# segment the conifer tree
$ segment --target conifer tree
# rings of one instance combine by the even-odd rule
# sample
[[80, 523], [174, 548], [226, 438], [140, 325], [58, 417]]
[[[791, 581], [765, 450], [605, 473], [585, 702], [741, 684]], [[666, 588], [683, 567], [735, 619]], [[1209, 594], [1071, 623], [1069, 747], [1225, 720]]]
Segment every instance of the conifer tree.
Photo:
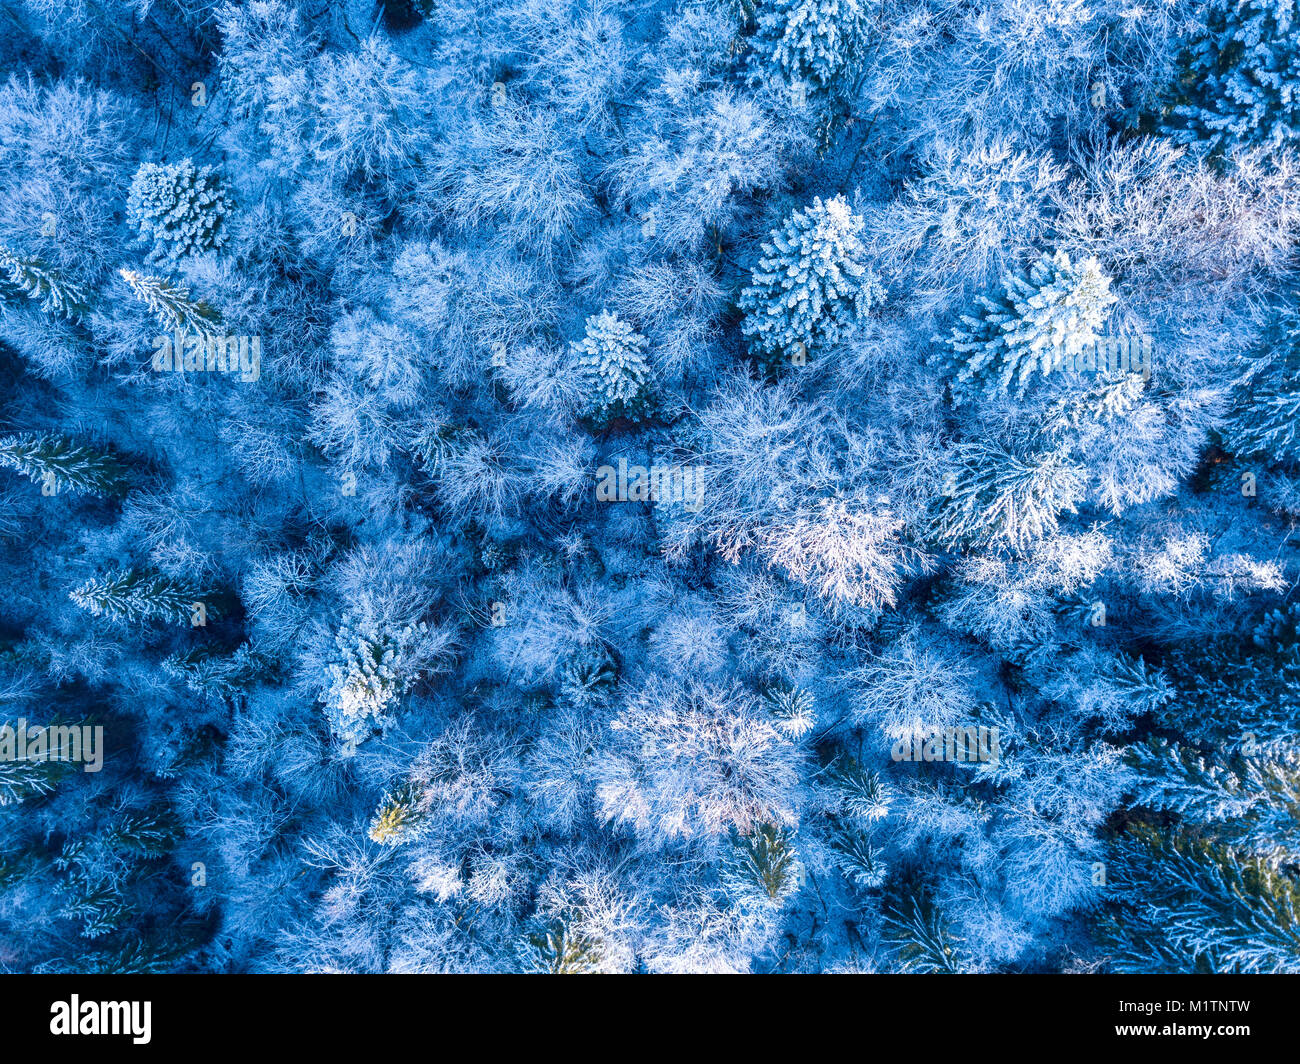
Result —
[[233, 205], [223, 180], [208, 167], [197, 168], [189, 158], [174, 164], [143, 163], [133, 178], [127, 204], [127, 220], [151, 246], [147, 258], [150, 263], [177, 263], [186, 257], [211, 249], [220, 248], [226, 241], [224, 222]]
[[730, 839], [731, 849], [722, 869], [722, 879], [738, 899], [753, 898], [764, 904], [779, 905], [797, 890], [799, 883], [799, 865], [793, 843], [794, 837], [791, 830], [764, 823], [749, 835], [741, 835], [733, 827]]
[[981, 547], [1023, 550], [1055, 531], [1061, 511], [1074, 512], [1084, 488], [1083, 471], [1059, 452], [1049, 451], [1019, 456], [980, 443], [959, 444], [953, 455], [955, 464], [931, 527], [939, 542], [952, 546], [963, 543]]
[[1160, 738], [1153, 738], [1129, 748], [1128, 760], [1138, 774], [1135, 790], [1135, 804], [1178, 813], [1186, 821], [1212, 827], [1216, 839], [1257, 853], [1275, 850], [1300, 859], [1300, 744], [1285, 741], [1261, 742], [1253, 738], [1230, 759], [1208, 757], [1182, 745]]
[[808, 734], [816, 725], [816, 701], [813, 693], [800, 687], [776, 686], [764, 691], [764, 701], [769, 711], [775, 719], [777, 729], [789, 738], [796, 739]]
[[354, 747], [392, 723], [392, 713], [400, 699], [420, 677], [422, 670], [416, 661], [417, 645], [429, 632], [427, 624], [417, 624], [394, 628], [370, 619], [345, 615], [334, 642], [340, 659], [328, 666], [329, 684], [319, 697], [334, 735], [340, 742]]
[[851, 826], [837, 825], [833, 831], [830, 840], [836, 863], [844, 877], [860, 888], [866, 890], [879, 889], [887, 879], [888, 867], [883, 859], [881, 850], [872, 844], [870, 837], [862, 831]]
[[607, 703], [618, 678], [617, 665], [607, 649], [603, 645], [597, 644], [592, 647], [574, 653], [564, 665], [561, 674], [558, 694], [561, 701], [576, 708], [587, 709]]
[[1186, 101], [1174, 110], [1184, 125], [1178, 132], [1184, 140], [1205, 142], [1215, 152], [1230, 152], [1234, 147], [1257, 145], [1274, 152], [1300, 144], [1300, 36], [1300, 9], [1295, 0], [1211, 0], [1202, 8], [1203, 25], [1188, 42], [1184, 58], [1186, 70], [1181, 83], [1187, 88]]
[[1113, 847], [1107, 873], [1115, 904], [1099, 921], [1102, 934], [1112, 951], [1110, 963], [1118, 972], [1227, 973], [1300, 973], [1300, 880], [1275, 855], [1249, 855], [1238, 848], [1182, 831], [1172, 833], [1139, 823], [1129, 827]]
[[124, 468], [111, 456], [75, 444], [64, 437], [52, 434], [41, 435], [24, 434], [0, 439], [0, 464], [16, 470], [41, 485], [51, 493], [68, 490], [78, 494], [111, 495], [121, 487], [125, 473]]
[[845, 754], [837, 760], [827, 772], [826, 779], [834, 790], [837, 804], [843, 815], [867, 824], [882, 819], [888, 815], [892, 796], [891, 788], [881, 779], [879, 774], [866, 768], [854, 757]]
[[[1015, 383], [1017, 397], [1023, 397], [1033, 374], [1049, 374], [1093, 346], [1116, 298], [1110, 292], [1110, 278], [1103, 274], [1095, 257], [1073, 264], [1065, 253], [1059, 251], [1053, 256], [1042, 256], [1025, 275], [1008, 275], [1002, 279], [1003, 291], [999, 298], [979, 297], [979, 316], [962, 315], [962, 324], [955, 327], [948, 342], [959, 364], [958, 385], [972, 384], [988, 393], [1007, 392]], [[954, 387], [954, 401], [962, 401], [961, 387]]]
[[30, 299], [40, 301], [41, 309], [56, 316], [73, 320], [79, 319], [89, 307], [89, 297], [82, 287], [63, 278], [38, 259], [21, 257], [4, 245], [0, 245], [0, 270], [5, 281]]
[[894, 903], [887, 904], [883, 910], [886, 936], [897, 952], [902, 969], [907, 972], [954, 974], [974, 970], [962, 946], [962, 939], [955, 934], [928, 890], [921, 889], [904, 895]]
[[136, 568], [125, 568], [102, 578], [91, 578], [69, 594], [73, 602], [93, 615], [131, 622], [157, 620], [180, 624], [192, 623], [196, 605], [202, 602], [205, 592], [196, 586], [158, 574], [150, 574]]
[[864, 224], [841, 195], [824, 203], [819, 197], [806, 210], [794, 212], [762, 245], [762, 256], [740, 298], [739, 306], [745, 316], [741, 327], [751, 351], [769, 371], [784, 362], [801, 360], [818, 348], [840, 342], [851, 325], [884, 300], [884, 290], [867, 263], [867, 253], [860, 237]]
[[[18, 758], [16, 749], [12, 756], [0, 757], [0, 807], [18, 803], [53, 792], [60, 778], [73, 769], [69, 761], [53, 756], [41, 758]], [[17, 733], [17, 721], [10, 720], [0, 722], [0, 728], [8, 728], [14, 737]]]
[[579, 373], [588, 391], [586, 412], [596, 424], [603, 426], [618, 418], [637, 420], [645, 415], [648, 407], [651, 369], [645, 354], [648, 340], [634, 331], [630, 324], [607, 311], [587, 318], [585, 339], [572, 345]]
[[1274, 465], [1300, 466], [1300, 316], [1293, 307], [1282, 309], [1251, 354], [1247, 370], [1233, 392], [1230, 412], [1221, 432], [1225, 446], [1231, 453], [1244, 457], [1259, 457]]
[[766, 65], [777, 68], [789, 84], [805, 83], [814, 90], [847, 92], [850, 80], [863, 57], [869, 22], [866, 5], [859, 0], [765, 0], [759, 9], [758, 30], [753, 42], [756, 51]]
[[273, 663], [245, 642], [231, 655], [215, 654], [203, 646], [169, 656], [162, 663], [162, 669], [169, 676], [182, 682], [194, 692], [219, 698], [230, 698], [240, 689], [249, 685], [272, 669]]
[[537, 929], [526, 934], [523, 943], [523, 967], [525, 971], [547, 974], [584, 974], [598, 971], [600, 954], [597, 944], [576, 930], [562, 917], [556, 917]]
[[163, 278], [146, 275], [124, 268], [118, 271], [137, 299], [151, 311], [164, 329], [190, 332], [205, 338], [218, 336], [222, 320], [220, 313], [202, 300], [190, 300], [188, 286], [171, 282]]
[[423, 790], [415, 783], [408, 780], [396, 785], [383, 796], [369, 827], [369, 836], [373, 841], [382, 845], [393, 846], [401, 845], [414, 840], [427, 816], [428, 808]]

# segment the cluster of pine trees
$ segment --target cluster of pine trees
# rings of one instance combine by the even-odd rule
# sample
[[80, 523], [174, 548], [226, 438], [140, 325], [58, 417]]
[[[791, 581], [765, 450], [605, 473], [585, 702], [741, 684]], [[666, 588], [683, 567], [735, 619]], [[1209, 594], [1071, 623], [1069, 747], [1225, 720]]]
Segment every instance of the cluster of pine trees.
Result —
[[[661, 0], [229, 0], [13, 0], [0, 48], [0, 723], [102, 727], [103, 769], [55, 760], [0, 760], [0, 972], [1300, 972], [1300, 431], [1300, 10], [1294, 0]], [[622, 464], [699, 490], [598, 496], [599, 472]], [[258, 372], [211, 372], [237, 344], [256, 340]], [[975, 735], [976, 756], [956, 757], [953, 736]]]

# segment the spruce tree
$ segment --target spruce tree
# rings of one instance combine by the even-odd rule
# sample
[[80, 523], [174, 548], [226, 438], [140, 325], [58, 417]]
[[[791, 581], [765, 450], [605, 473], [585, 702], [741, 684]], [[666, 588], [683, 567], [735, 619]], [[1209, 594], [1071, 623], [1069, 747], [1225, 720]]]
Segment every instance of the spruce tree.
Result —
[[864, 223], [841, 196], [824, 203], [819, 197], [806, 210], [794, 212], [762, 245], [762, 256], [740, 298], [739, 306], [745, 316], [741, 327], [752, 353], [770, 372], [784, 362], [799, 363], [816, 349], [840, 342], [851, 325], [884, 300], [884, 291], [867, 262], [867, 251], [860, 238]]
[[942, 545], [953, 547], [961, 545], [1023, 551], [1056, 530], [1059, 516], [1064, 510], [1073, 513], [1085, 486], [1083, 471], [1057, 450], [1020, 455], [975, 443], [959, 444], [953, 455], [955, 463], [931, 526], [933, 533]]
[[202, 602], [205, 592], [196, 586], [158, 574], [150, 574], [134, 568], [125, 568], [102, 578], [91, 578], [69, 594], [73, 602], [93, 615], [131, 622], [157, 620], [179, 624], [192, 622], [195, 606]]
[[722, 881], [738, 899], [753, 899], [765, 904], [779, 905], [797, 890], [799, 882], [799, 865], [793, 843], [794, 838], [792, 830], [764, 823], [749, 835], [741, 835], [733, 827], [730, 838], [731, 848], [722, 868]]
[[206, 338], [218, 336], [222, 320], [220, 313], [202, 300], [191, 300], [186, 286], [124, 268], [118, 271], [137, 299], [151, 311], [165, 330], [187, 332]]
[[618, 679], [617, 665], [608, 650], [601, 643], [576, 652], [565, 662], [561, 674], [558, 693], [562, 703], [581, 709], [589, 709], [607, 703]]
[[1210, 829], [1219, 841], [1257, 852], [1278, 850], [1292, 859], [1300, 859], [1300, 744], [1285, 740], [1261, 742], [1254, 737], [1231, 757], [1211, 756], [1163, 738], [1152, 738], [1129, 749], [1126, 759], [1136, 772], [1135, 805], [1176, 813], [1185, 821]]
[[[23, 759], [12, 758], [0, 758], [0, 807], [18, 803], [53, 792], [59, 780], [73, 769], [72, 762], [54, 757]], [[17, 732], [17, 722], [0, 720], [0, 728], [8, 728], [14, 736]]]
[[125, 475], [125, 469], [111, 456], [75, 444], [64, 437], [52, 434], [43, 435], [24, 434], [0, 439], [0, 464], [16, 470], [39, 484], [51, 495], [67, 489], [78, 494], [111, 495], [120, 489]]
[[964, 397], [961, 385], [973, 385], [989, 394], [1008, 391], [1015, 382], [1017, 397], [1023, 397], [1033, 374], [1049, 374], [1094, 345], [1116, 299], [1110, 292], [1110, 278], [1103, 274], [1095, 257], [1074, 263], [1060, 250], [1053, 256], [1042, 256], [1025, 275], [1007, 275], [1002, 281], [1003, 291], [999, 298], [979, 297], [980, 313], [976, 316], [962, 315], [962, 324], [954, 328], [948, 343], [959, 365], [953, 399], [959, 403]]
[[1250, 355], [1247, 368], [1232, 395], [1230, 412], [1221, 432], [1225, 448], [1237, 456], [1262, 459], [1270, 464], [1300, 466], [1300, 315], [1292, 306], [1280, 310]]
[[166, 262], [175, 264], [186, 257], [211, 249], [220, 248], [226, 241], [225, 220], [233, 205], [224, 181], [209, 167], [196, 168], [189, 158], [175, 164], [142, 163], [133, 178], [127, 204], [127, 220], [151, 246], [147, 258], [150, 263]]
[[800, 687], [776, 686], [764, 691], [764, 703], [776, 721], [776, 728], [791, 739], [798, 739], [809, 733], [816, 726], [815, 696], [809, 691]]
[[866, 5], [859, 0], [765, 0], [759, 10], [758, 31], [752, 43], [764, 66], [778, 70], [788, 84], [805, 83], [811, 90], [844, 94], [863, 57], [869, 23]]
[[588, 391], [586, 413], [596, 425], [604, 426], [617, 419], [639, 420], [648, 412], [651, 369], [645, 353], [648, 341], [628, 324], [613, 314], [602, 312], [587, 319], [585, 339], [572, 345], [579, 373]]
[[844, 754], [827, 770], [826, 779], [834, 791], [837, 806], [844, 816], [868, 824], [888, 816], [892, 793], [891, 788], [880, 778], [879, 774], [866, 768], [854, 757]]
[[1204, 142], [1215, 152], [1226, 153], [1239, 146], [1259, 145], [1272, 152], [1300, 145], [1300, 6], [1295, 0], [1212, 0], [1202, 9], [1203, 25], [1188, 42], [1183, 58], [1185, 69], [1181, 84], [1186, 87], [1185, 101], [1174, 110], [1182, 124], [1177, 133], [1183, 140]]
[[830, 842], [836, 864], [844, 877], [860, 889], [873, 890], [880, 888], [887, 878], [888, 868], [882, 857], [882, 851], [872, 844], [870, 837], [862, 831], [851, 826], [837, 825], [832, 832]]
[[329, 684], [319, 697], [333, 733], [342, 744], [355, 747], [392, 723], [392, 713], [401, 698], [419, 678], [422, 670], [413, 664], [417, 643], [428, 634], [428, 625], [418, 624], [395, 628], [370, 619], [345, 615], [334, 641], [339, 659], [328, 666]]
[[600, 952], [598, 944], [574, 929], [570, 921], [562, 917], [556, 917], [525, 935], [521, 950], [523, 970], [530, 972], [549, 974], [585, 974], [597, 971], [600, 963]]
[[0, 269], [6, 282], [31, 300], [39, 300], [42, 310], [62, 318], [77, 320], [89, 309], [89, 298], [84, 289], [62, 277], [38, 259], [21, 257], [4, 245], [0, 245]]
[[1172, 832], [1140, 823], [1131, 825], [1113, 846], [1107, 866], [1112, 905], [1100, 920], [1101, 935], [1111, 951], [1110, 964], [1118, 972], [1215, 973], [1300, 973], [1300, 884], [1290, 867], [1271, 854], [1249, 854], [1235, 847], [1182, 831]]
[[962, 939], [955, 934], [928, 890], [918, 889], [885, 904], [882, 911], [886, 939], [896, 950], [902, 971], [926, 974], [957, 974], [974, 969], [962, 946]]
[[407, 780], [395, 786], [383, 796], [369, 827], [369, 836], [374, 842], [388, 846], [402, 845], [413, 840], [427, 817], [428, 807], [423, 789], [414, 782]]

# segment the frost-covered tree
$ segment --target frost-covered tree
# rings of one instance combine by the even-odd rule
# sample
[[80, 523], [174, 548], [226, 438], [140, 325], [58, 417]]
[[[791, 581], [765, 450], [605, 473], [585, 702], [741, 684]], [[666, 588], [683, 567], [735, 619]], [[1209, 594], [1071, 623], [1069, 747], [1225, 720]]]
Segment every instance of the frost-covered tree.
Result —
[[424, 792], [410, 781], [405, 781], [385, 793], [372, 819], [368, 833], [373, 841], [382, 845], [393, 846], [401, 845], [411, 841], [415, 838], [427, 813], [424, 803]]
[[613, 825], [629, 827], [650, 846], [678, 839], [717, 838], [733, 828], [744, 834], [767, 822], [775, 827], [795, 825], [798, 752], [752, 696], [737, 685], [718, 686], [705, 684], [653, 681], [631, 696], [612, 724], [614, 743], [597, 768], [597, 797], [602, 818]]
[[793, 832], [770, 825], [761, 825], [748, 836], [733, 831], [730, 851], [724, 859], [721, 877], [727, 888], [742, 901], [754, 901], [765, 906], [779, 906], [799, 888], [800, 869]]
[[[200, 586], [136, 568], [126, 568], [102, 578], [91, 578], [69, 593], [72, 601], [95, 616], [130, 622], [159, 620], [174, 624], [192, 624], [196, 616], [206, 617], [205, 592]], [[196, 614], [196, 608], [201, 606], [204, 612]]]
[[1018, 455], [978, 443], [962, 444], [951, 453], [951, 465], [941, 498], [937, 501], [932, 530], [939, 542], [950, 546], [959, 544], [1024, 551], [1056, 531], [1061, 512], [1075, 512], [1085, 484], [1081, 469], [1060, 452], [1048, 451]]
[[585, 409], [596, 424], [603, 425], [618, 419], [638, 420], [647, 413], [650, 400], [652, 373], [646, 354], [648, 340], [634, 330], [630, 324], [607, 312], [602, 312], [587, 319], [585, 337], [570, 348], [586, 393], [584, 400]]
[[219, 250], [227, 241], [226, 220], [234, 205], [224, 180], [209, 167], [196, 167], [190, 158], [174, 164], [143, 163], [133, 177], [127, 201], [127, 220], [138, 232], [142, 241], [150, 245], [148, 262], [175, 264], [190, 256], [209, 250]]
[[218, 57], [223, 92], [228, 93], [238, 111], [246, 115], [259, 115], [272, 101], [276, 92], [275, 81], [284, 79], [304, 67], [312, 52], [299, 12], [283, 0], [254, 0], [244, 5], [224, 4], [214, 13], [222, 39], [222, 47]]
[[132, 294], [151, 311], [163, 329], [190, 332], [205, 338], [218, 336], [222, 321], [221, 314], [204, 301], [191, 299], [188, 287], [156, 276], [144, 275], [124, 267], [118, 272]]
[[0, 245], [0, 268], [8, 284], [30, 299], [39, 301], [42, 310], [63, 318], [77, 320], [89, 307], [89, 295], [78, 285], [64, 278], [37, 259], [22, 258], [7, 247]]
[[869, 207], [864, 211], [869, 243], [883, 266], [912, 273], [911, 298], [921, 305], [959, 297], [968, 285], [986, 286], [1030, 254], [1052, 216], [1051, 196], [1064, 185], [1067, 170], [1045, 152], [1029, 152], [1009, 137], [1000, 136], [984, 141], [941, 141], [925, 146], [919, 175], [908, 183], [899, 197], [886, 205]]
[[953, 397], [959, 400], [966, 385], [991, 394], [1015, 389], [1016, 397], [1023, 397], [1034, 375], [1044, 376], [1069, 365], [1095, 343], [1117, 297], [1110, 293], [1111, 279], [1105, 275], [1094, 257], [1073, 264], [1066, 253], [1059, 251], [1053, 256], [1043, 256], [1023, 275], [1010, 274], [1003, 278], [1001, 295], [997, 298], [979, 297], [981, 310], [978, 316], [962, 315], [962, 324], [954, 327], [948, 343], [959, 365]]
[[314, 156], [342, 175], [359, 174], [367, 178], [389, 179], [401, 168], [412, 161], [429, 132], [420, 118], [426, 104], [417, 69], [397, 55], [386, 37], [377, 34], [362, 40], [355, 51], [327, 52], [317, 59], [312, 93], [317, 114]]
[[1262, 457], [1271, 464], [1300, 465], [1300, 436], [1297, 428], [1300, 417], [1300, 318], [1292, 308], [1282, 308], [1266, 330], [1263, 340], [1252, 353], [1232, 397], [1232, 408], [1221, 432], [1227, 449], [1243, 457]]
[[1273, 856], [1252, 856], [1220, 843], [1136, 825], [1116, 845], [1110, 876], [1118, 907], [1102, 921], [1102, 931], [1111, 949], [1111, 965], [1120, 972], [1228, 973], [1293, 973], [1300, 970], [1300, 887], [1292, 873]]
[[111, 495], [121, 487], [125, 473], [124, 467], [111, 456], [87, 447], [80, 446], [61, 436], [24, 434], [0, 440], [0, 464], [14, 469], [38, 483], [52, 495], [66, 489], [76, 493]]
[[803, 83], [810, 88], [835, 91], [847, 95], [856, 72], [864, 57], [870, 24], [867, 5], [859, 0], [763, 0], [758, 9], [758, 31], [752, 42], [761, 63], [778, 71], [789, 84]]
[[861, 237], [864, 223], [841, 196], [824, 202], [818, 197], [808, 209], [794, 212], [762, 245], [763, 255], [752, 272], [751, 283], [742, 291], [739, 305], [745, 316], [742, 328], [751, 352], [768, 366], [811, 354], [815, 349], [837, 343], [846, 336], [851, 326], [884, 300], [884, 290], [870, 266]]
[[899, 532], [905, 523], [884, 507], [874, 510], [851, 505], [844, 499], [825, 499], [813, 512], [798, 514], [769, 528], [762, 536], [759, 548], [770, 564], [788, 573], [792, 579], [811, 586], [835, 608], [849, 606], [875, 612], [895, 604], [901, 583], [921, 558], [920, 553], [901, 542]]
[[421, 623], [395, 627], [369, 617], [345, 615], [335, 636], [336, 660], [328, 665], [328, 682], [319, 695], [332, 733], [346, 747], [353, 748], [391, 725], [400, 700], [421, 677], [428, 663], [429, 625]]
[[1201, 9], [1203, 23], [1187, 42], [1181, 85], [1186, 86], [1186, 101], [1174, 111], [1184, 122], [1179, 134], [1187, 139], [1204, 141], [1213, 150], [1226, 153], [1240, 146], [1261, 145], [1274, 153], [1300, 144], [1300, 105], [1295, 86], [1300, 80], [1300, 9], [1293, 0], [1212, 0]]

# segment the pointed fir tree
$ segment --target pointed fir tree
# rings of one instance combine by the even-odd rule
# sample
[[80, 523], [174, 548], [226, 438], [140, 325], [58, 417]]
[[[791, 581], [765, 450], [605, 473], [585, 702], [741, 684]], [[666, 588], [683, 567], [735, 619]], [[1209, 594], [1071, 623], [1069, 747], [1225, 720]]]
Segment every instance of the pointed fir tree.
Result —
[[607, 648], [600, 644], [596, 644], [591, 647], [575, 652], [565, 663], [561, 672], [558, 694], [561, 703], [581, 709], [590, 709], [607, 703], [618, 679], [617, 665]]
[[7, 721], [0, 725], [0, 730], [8, 729], [7, 733], [0, 735], [0, 748], [8, 756], [0, 756], [0, 807], [21, 803], [26, 800], [52, 793], [61, 778], [72, 770], [73, 764], [68, 760], [53, 756], [41, 758], [18, 758], [16, 748], [11, 754], [5, 749], [9, 742], [17, 742], [17, 721]]
[[819, 197], [806, 210], [794, 212], [762, 245], [763, 254], [738, 302], [745, 316], [741, 326], [751, 352], [770, 373], [784, 363], [801, 364], [815, 349], [840, 342], [851, 325], [884, 300], [884, 292], [874, 272], [868, 267], [866, 250], [860, 238], [864, 223], [841, 196], [824, 203]]
[[1125, 758], [1135, 771], [1134, 805], [1176, 813], [1185, 821], [1206, 827], [1219, 841], [1253, 852], [1279, 851], [1293, 860], [1300, 859], [1300, 744], [1288, 740], [1260, 743], [1253, 737], [1229, 759], [1208, 757], [1183, 745], [1159, 737], [1130, 747]]
[[764, 703], [776, 721], [776, 728], [789, 738], [798, 739], [808, 734], [816, 726], [815, 696], [809, 691], [802, 688], [786, 686], [775, 686], [764, 691]]
[[884, 884], [888, 874], [888, 867], [882, 858], [882, 851], [873, 845], [868, 835], [852, 826], [837, 825], [832, 833], [830, 842], [836, 864], [845, 878], [859, 888], [865, 890], [877, 890]]
[[222, 319], [220, 313], [202, 300], [191, 300], [186, 286], [123, 268], [118, 272], [137, 299], [147, 307], [165, 330], [191, 333], [206, 338], [218, 337]]
[[148, 809], [129, 813], [106, 830], [103, 837], [104, 844], [118, 856], [142, 859], [153, 859], [167, 855], [182, 836], [183, 828], [174, 814], [164, 806], [156, 806]]
[[172, 655], [162, 661], [162, 669], [169, 676], [184, 683], [188, 689], [198, 694], [219, 698], [230, 698], [273, 670], [272, 662], [246, 642], [229, 655], [217, 654], [203, 646]]
[[1074, 513], [1085, 486], [1084, 472], [1057, 450], [1020, 456], [976, 443], [959, 444], [954, 453], [954, 463], [930, 529], [942, 545], [953, 547], [960, 545], [1023, 551], [1056, 530], [1061, 512]]
[[651, 371], [645, 352], [648, 341], [628, 324], [613, 314], [602, 312], [587, 319], [585, 339], [572, 345], [580, 376], [587, 390], [586, 414], [594, 424], [602, 427], [617, 419], [639, 420], [648, 413]]
[[1110, 291], [1110, 278], [1103, 274], [1095, 257], [1073, 264], [1063, 251], [1040, 258], [1025, 275], [1007, 275], [1003, 280], [1003, 293], [999, 298], [978, 297], [982, 310], [978, 316], [962, 315], [962, 324], [954, 328], [948, 342], [959, 368], [953, 393], [957, 403], [965, 399], [963, 385], [972, 385], [990, 395], [1010, 390], [1014, 380], [1017, 398], [1022, 398], [1034, 373], [1045, 375], [1070, 363], [1095, 343], [1116, 298]]
[[417, 624], [394, 628], [369, 619], [345, 615], [334, 641], [339, 659], [328, 666], [329, 683], [319, 696], [333, 734], [344, 745], [353, 748], [389, 726], [393, 720], [391, 715], [401, 697], [419, 680], [422, 670], [414, 662], [418, 643], [428, 635], [428, 625]]
[[1269, 463], [1293, 467], [1300, 466], [1300, 315], [1292, 306], [1281, 309], [1250, 356], [1248, 368], [1232, 392], [1230, 412], [1220, 432], [1226, 449], [1239, 457], [1261, 458]]
[[126, 470], [111, 456], [74, 444], [63, 436], [23, 434], [0, 439], [0, 465], [14, 469], [41, 485], [49, 495], [66, 490], [79, 494], [112, 495], [122, 487]]
[[765, 68], [777, 70], [789, 85], [805, 84], [809, 90], [845, 94], [863, 58], [869, 25], [867, 7], [861, 0], [764, 0], [759, 10], [758, 31], [751, 43]]
[[1138, 823], [1130, 825], [1113, 845], [1106, 865], [1112, 904], [1098, 922], [1102, 940], [1110, 949], [1110, 967], [1121, 973], [1159, 972], [1182, 974], [1238, 973], [1255, 974], [1300, 972], [1300, 886], [1293, 869], [1269, 854], [1251, 855], [1215, 840]]
[[893, 795], [890, 786], [881, 779], [879, 774], [864, 767], [856, 758], [844, 754], [826, 771], [826, 780], [833, 789], [837, 806], [844, 816], [869, 824], [887, 817]]
[[84, 289], [62, 277], [38, 259], [21, 257], [5, 246], [0, 244], [0, 272], [7, 283], [31, 300], [39, 300], [43, 311], [65, 319], [78, 320], [89, 308], [89, 298]]
[[1238, 147], [1260, 146], [1272, 153], [1300, 145], [1300, 6], [1295, 0], [1212, 0], [1202, 8], [1203, 25], [1188, 41], [1183, 56], [1184, 102], [1175, 108], [1178, 125], [1174, 132], [1183, 141], [1204, 143], [1215, 153], [1227, 153]]
[[401, 782], [384, 794], [371, 822], [368, 833], [373, 842], [386, 846], [403, 845], [415, 839], [427, 818], [429, 809], [424, 790], [411, 780]]
[[973, 967], [962, 946], [962, 939], [955, 934], [928, 891], [921, 890], [905, 894], [894, 902], [885, 905], [882, 911], [886, 940], [895, 948], [901, 971], [926, 974], [957, 974], [972, 971]]
[[208, 167], [197, 168], [189, 158], [175, 164], [143, 163], [133, 177], [127, 203], [127, 220], [151, 246], [147, 258], [150, 263], [177, 263], [189, 256], [220, 247], [226, 242], [225, 219], [233, 207], [225, 182]]
[[134, 568], [125, 568], [102, 578], [92, 578], [69, 593], [72, 601], [95, 616], [130, 622], [157, 620], [179, 624], [191, 624], [196, 606], [203, 601], [205, 594], [199, 587], [158, 574], [150, 574]]
[[571, 921], [561, 917], [557, 917], [525, 935], [521, 950], [523, 971], [546, 974], [589, 974], [599, 970], [601, 954], [598, 944], [574, 929]]
[[764, 823], [748, 836], [739, 834], [733, 827], [730, 838], [730, 851], [724, 860], [721, 875], [723, 883], [738, 900], [753, 899], [765, 904], [779, 905], [796, 892], [799, 886], [800, 872], [792, 830]]

